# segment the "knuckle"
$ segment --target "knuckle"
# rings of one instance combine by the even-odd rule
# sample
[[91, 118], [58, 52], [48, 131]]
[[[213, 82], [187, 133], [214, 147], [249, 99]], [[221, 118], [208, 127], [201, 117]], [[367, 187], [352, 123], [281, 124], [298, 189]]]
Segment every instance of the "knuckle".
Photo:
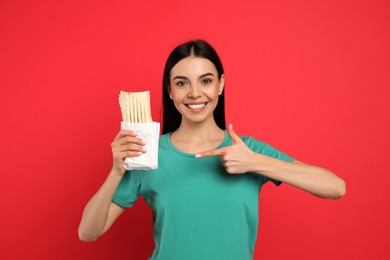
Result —
[[132, 130], [122, 129], [120, 132], [125, 135], [131, 134], [134, 132]]
[[229, 170], [230, 175], [231, 174], [235, 174], [236, 172], [236, 170], [235, 169], [230, 167]]
[[126, 152], [126, 156], [131, 157], [136, 157], [140, 155], [138, 152], [128, 151]]

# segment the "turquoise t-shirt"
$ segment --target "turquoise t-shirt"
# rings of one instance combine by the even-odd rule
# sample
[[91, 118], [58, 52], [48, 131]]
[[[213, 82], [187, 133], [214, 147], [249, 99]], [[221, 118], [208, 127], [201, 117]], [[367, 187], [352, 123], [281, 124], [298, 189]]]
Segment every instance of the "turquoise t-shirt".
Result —
[[[226, 172], [218, 157], [195, 158], [194, 154], [186, 154], [176, 149], [170, 141], [170, 134], [160, 136], [159, 147], [159, 160], [158, 169], [146, 171], [142, 170], [126, 172], [112, 201], [125, 208], [131, 207], [140, 195], [153, 208], [153, 234], [155, 242], [155, 248], [149, 260], [198, 260], [202, 259], [225, 260], [246, 260], [253, 259], [258, 223], [258, 202], [260, 188], [270, 179], [255, 173], [250, 173], [233, 175]], [[252, 151], [287, 161], [293, 161], [293, 159], [265, 143], [256, 140], [251, 137], [241, 137]], [[225, 137], [219, 147], [227, 146], [232, 144], [232, 140], [225, 130]], [[279, 184], [276, 180], [272, 182]]]

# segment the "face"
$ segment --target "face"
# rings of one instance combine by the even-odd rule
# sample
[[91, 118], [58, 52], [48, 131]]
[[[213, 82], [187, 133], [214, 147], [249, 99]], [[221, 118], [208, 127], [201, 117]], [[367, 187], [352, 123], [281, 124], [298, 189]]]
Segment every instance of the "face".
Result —
[[213, 63], [207, 59], [203, 58], [195, 57], [190, 56], [179, 61], [172, 69], [170, 73], [170, 94], [175, 106], [182, 116], [182, 122], [204, 122], [210, 120], [214, 120], [213, 112], [218, 102], [218, 96], [222, 93], [224, 85], [224, 75], [221, 75], [221, 79], [218, 79], [218, 73]]

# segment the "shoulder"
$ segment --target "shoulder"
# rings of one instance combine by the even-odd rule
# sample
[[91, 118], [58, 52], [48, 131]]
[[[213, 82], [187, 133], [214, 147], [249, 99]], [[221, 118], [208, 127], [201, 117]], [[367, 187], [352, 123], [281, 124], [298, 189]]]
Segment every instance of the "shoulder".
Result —
[[263, 148], [269, 146], [268, 144], [260, 140], [258, 140], [251, 136], [240, 136], [240, 137], [245, 143], [248, 147], [252, 149], [253, 148]]
[[255, 137], [249, 136], [240, 136], [247, 146], [252, 150], [259, 153], [271, 156], [277, 151], [273, 146], [265, 142], [254, 138]]
[[168, 134], [164, 134], [159, 137], [159, 145], [161, 146], [162, 144], [166, 144], [168, 139], [170, 138], [170, 133], [166, 133]]
[[171, 133], [165, 133], [167, 134], [162, 134], [159, 138], [160, 140], [164, 139], [169, 138], [169, 137]]
[[251, 150], [255, 152], [279, 159], [291, 162], [295, 160], [287, 154], [279, 150], [273, 146], [265, 142], [256, 139], [250, 136], [240, 136], [240, 137]]

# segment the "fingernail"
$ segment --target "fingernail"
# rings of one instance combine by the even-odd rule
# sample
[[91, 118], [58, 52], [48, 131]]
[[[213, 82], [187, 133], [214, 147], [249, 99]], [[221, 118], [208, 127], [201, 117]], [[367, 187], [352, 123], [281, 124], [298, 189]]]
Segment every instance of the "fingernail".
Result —
[[233, 129], [233, 125], [231, 124], [229, 124], [229, 129]]
[[195, 154], [195, 158], [200, 158], [201, 156], [201, 154]]
[[147, 150], [144, 146], [143, 148], [143, 151], [146, 152], [147, 152]]

